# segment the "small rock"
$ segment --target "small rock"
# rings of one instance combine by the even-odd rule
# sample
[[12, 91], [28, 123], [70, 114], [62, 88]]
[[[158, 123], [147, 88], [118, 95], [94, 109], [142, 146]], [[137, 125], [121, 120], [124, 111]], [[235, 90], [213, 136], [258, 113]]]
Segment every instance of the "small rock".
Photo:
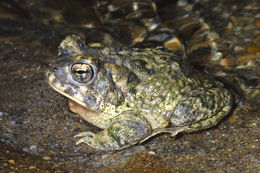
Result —
[[16, 121], [12, 120], [14, 121], [9, 122], [11, 123], [11, 125], [15, 126], [16, 125]]
[[149, 151], [146, 153], [153, 155], [155, 155], [155, 152], [153, 151]]
[[30, 150], [36, 150], [37, 148], [37, 146], [35, 145], [31, 145], [30, 148]]
[[43, 156], [42, 159], [47, 161], [52, 159], [50, 158], [52, 157], [47, 156]]
[[29, 168], [27, 169], [32, 170], [37, 168], [34, 166], [29, 166]]
[[8, 163], [11, 164], [15, 164], [15, 161], [13, 160], [8, 160]]

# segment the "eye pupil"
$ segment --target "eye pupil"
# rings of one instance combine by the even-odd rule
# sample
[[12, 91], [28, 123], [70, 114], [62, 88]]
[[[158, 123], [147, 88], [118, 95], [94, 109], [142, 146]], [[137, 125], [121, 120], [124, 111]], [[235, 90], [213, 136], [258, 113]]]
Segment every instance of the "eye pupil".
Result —
[[94, 75], [94, 71], [92, 67], [88, 64], [84, 63], [76, 63], [71, 66], [71, 71], [73, 79], [79, 82], [83, 83], [88, 82], [92, 79]]
[[81, 74], [88, 73], [88, 71], [80, 70], [79, 70], [75, 73]]

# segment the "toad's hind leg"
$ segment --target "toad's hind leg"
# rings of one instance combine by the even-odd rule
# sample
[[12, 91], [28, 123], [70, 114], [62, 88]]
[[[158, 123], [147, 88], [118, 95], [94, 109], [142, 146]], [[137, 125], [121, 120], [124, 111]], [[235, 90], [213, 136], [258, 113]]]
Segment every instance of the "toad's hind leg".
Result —
[[154, 129], [151, 135], [147, 136], [146, 138], [141, 141], [141, 143], [154, 136], [161, 133], [171, 133], [172, 136], [175, 136], [180, 133], [185, 133], [194, 132], [212, 127], [216, 125], [225, 115], [229, 113], [232, 105], [232, 98], [230, 93], [228, 90], [221, 88], [213, 88], [206, 90], [197, 90], [189, 94], [188, 96], [184, 97], [176, 107], [172, 116], [171, 120], [173, 127], [168, 128], [164, 128]]
[[128, 147], [137, 143], [141, 140], [145, 138], [150, 135], [152, 130], [149, 123], [143, 116], [129, 112], [126, 112], [121, 114], [113, 120], [110, 126], [102, 131], [96, 134], [95, 134], [91, 132], [84, 132], [77, 135], [74, 137], [80, 137], [76, 144], [85, 143], [94, 148], [98, 150], [119, 150]]
[[223, 88], [215, 87], [217, 88], [211, 88], [205, 91], [196, 90], [183, 99], [176, 107], [172, 116], [171, 121], [176, 128], [173, 130], [173, 134], [176, 134], [176, 130], [180, 129], [184, 132], [193, 132], [212, 127], [216, 125], [224, 116], [228, 114], [231, 109], [232, 105], [232, 97], [229, 91]]

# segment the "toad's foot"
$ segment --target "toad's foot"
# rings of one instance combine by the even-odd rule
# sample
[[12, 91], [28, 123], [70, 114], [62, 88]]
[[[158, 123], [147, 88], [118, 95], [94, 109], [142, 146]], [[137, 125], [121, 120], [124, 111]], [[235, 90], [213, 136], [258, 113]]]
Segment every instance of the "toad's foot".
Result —
[[90, 141], [94, 139], [92, 138], [96, 135], [94, 133], [90, 132], [83, 132], [81, 133], [80, 133], [74, 136], [74, 138], [78, 138], [81, 137], [76, 143], [76, 145], [79, 145], [81, 143], [85, 143], [90, 144], [91, 142]]
[[123, 113], [114, 119], [112, 124], [107, 128], [100, 132], [95, 134], [91, 132], [86, 132], [80, 133], [74, 137], [76, 138], [80, 137], [80, 138], [76, 143], [77, 145], [82, 143], [86, 143], [87, 144], [91, 147], [97, 150], [119, 150], [128, 147], [137, 143], [151, 134], [151, 128], [149, 122], [143, 117], [137, 114], [133, 114], [131, 112], [127, 112]]

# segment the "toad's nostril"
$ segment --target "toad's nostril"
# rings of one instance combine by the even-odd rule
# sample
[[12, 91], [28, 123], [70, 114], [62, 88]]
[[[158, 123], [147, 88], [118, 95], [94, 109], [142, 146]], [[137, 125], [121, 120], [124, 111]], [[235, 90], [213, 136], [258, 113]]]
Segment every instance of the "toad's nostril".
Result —
[[57, 66], [53, 64], [49, 64], [49, 68], [52, 69], [53, 72], [55, 72], [59, 69], [58, 68]]
[[58, 69], [58, 67], [57, 66], [53, 66], [52, 68], [55, 73]]

